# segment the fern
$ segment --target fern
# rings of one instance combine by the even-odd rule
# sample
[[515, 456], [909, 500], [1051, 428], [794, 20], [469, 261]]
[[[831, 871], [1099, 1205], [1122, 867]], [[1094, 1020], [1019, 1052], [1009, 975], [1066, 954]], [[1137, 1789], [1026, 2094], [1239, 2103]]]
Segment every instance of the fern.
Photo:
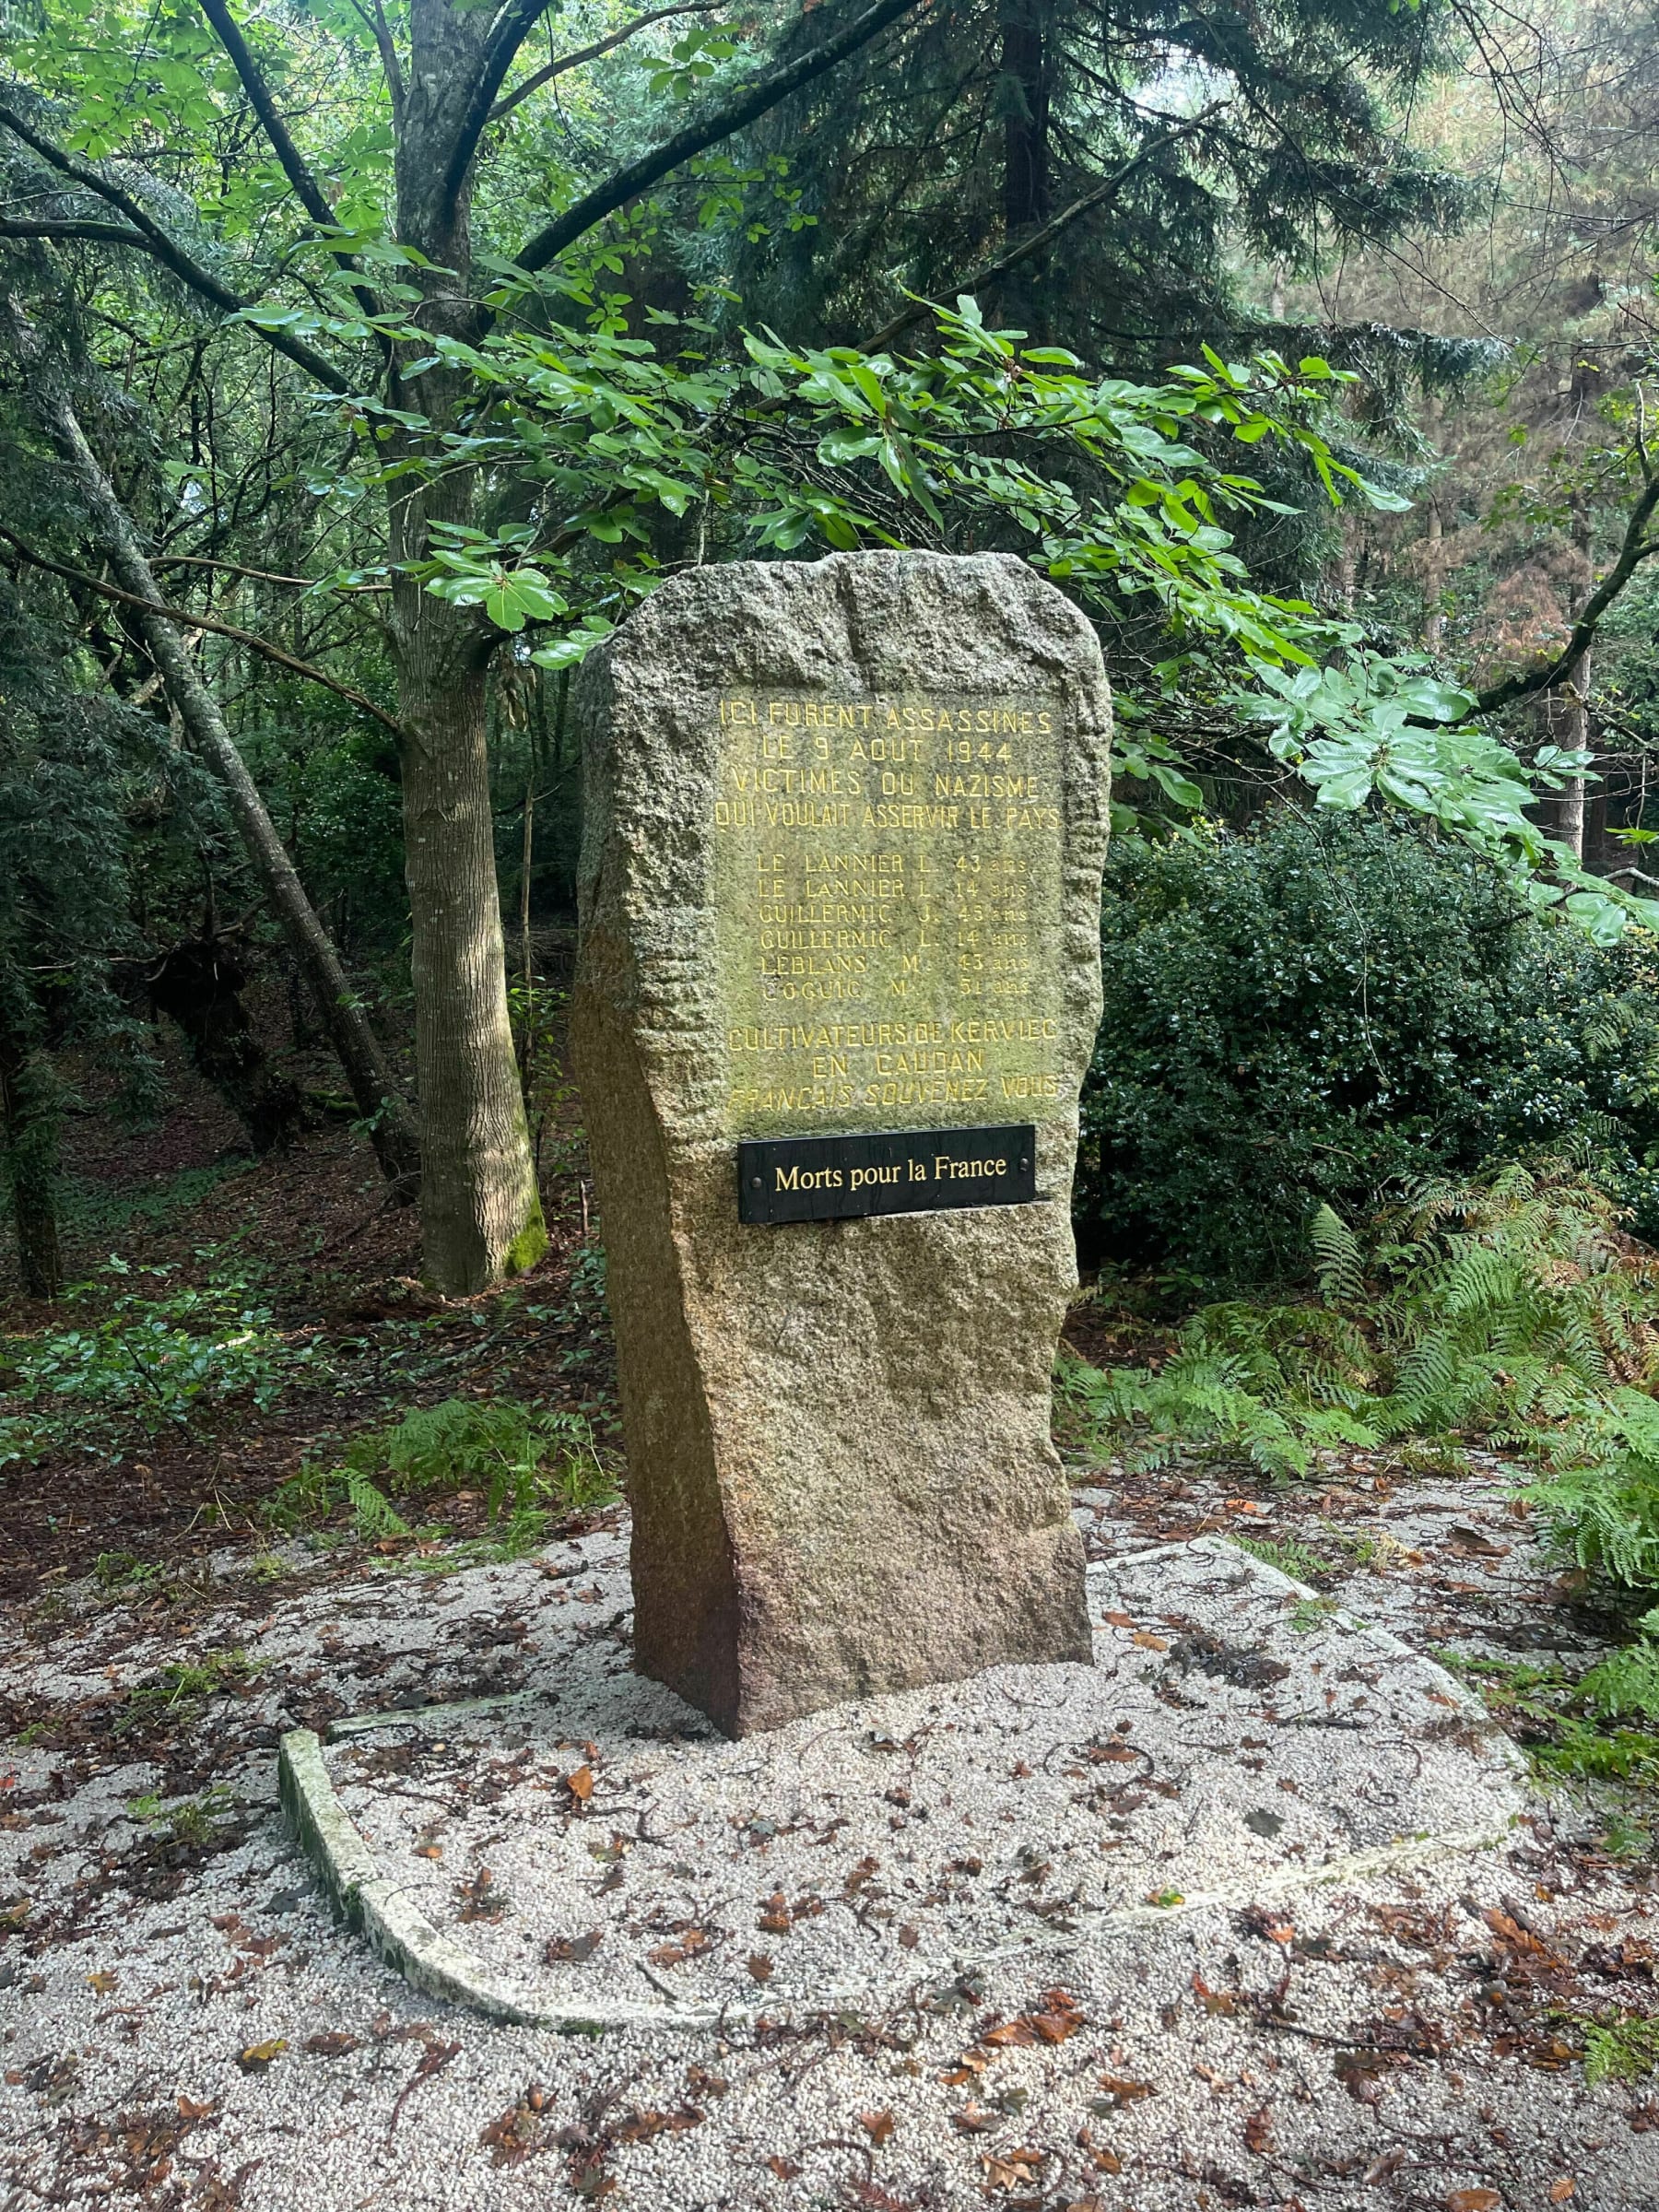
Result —
[[1642, 1634], [1638, 1641], [1615, 1652], [1583, 1677], [1578, 1691], [1594, 1712], [1617, 1718], [1634, 1713], [1659, 1722], [1659, 1609], [1654, 1609], [1639, 1624]]
[[1327, 1204], [1319, 1205], [1310, 1223], [1310, 1234], [1321, 1291], [1328, 1303], [1342, 1300], [1358, 1303], [1365, 1292], [1363, 1257], [1359, 1240]]
[[1659, 1377], [1659, 1257], [1623, 1234], [1615, 1209], [1580, 1160], [1511, 1161], [1474, 1182], [1422, 1182], [1360, 1235], [1323, 1206], [1308, 1229], [1321, 1300], [1274, 1304], [1230, 1300], [1194, 1314], [1161, 1371], [1069, 1370], [1062, 1388], [1087, 1441], [1139, 1469], [1190, 1454], [1251, 1464], [1280, 1479], [1309, 1473], [1322, 1450], [1474, 1436], [1526, 1453], [1541, 1476], [1527, 1494], [1554, 1544], [1581, 1565], [1632, 1586], [1659, 1584], [1659, 1408], [1651, 1394]]
[[290, 1527], [344, 1508], [350, 1512], [357, 1533], [369, 1540], [408, 1535], [413, 1531], [388, 1495], [422, 1498], [471, 1487], [481, 1492], [488, 1519], [508, 1523], [502, 1541], [515, 1557], [544, 1539], [550, 1520], [608, 1503], [618, 1493], [584, 1416], [559, 1410], [535, 1411], [514, 1402], [452, 1399], [431, 1407], [413, 1409], [391, 1428], [354, 1438], [338, 1464], [329, 1468], [309, 1465], [281, 1489], [266, 1509], [271, 1517]]
[[1632, 2080], [1659, 2068], [1659, 2018], [1627, 2015], [1610, 2021], [1590, 2025], [1585, 2035], [1584, 2067], [1586, 2082], [1593, 2086], [1611, 2080]]

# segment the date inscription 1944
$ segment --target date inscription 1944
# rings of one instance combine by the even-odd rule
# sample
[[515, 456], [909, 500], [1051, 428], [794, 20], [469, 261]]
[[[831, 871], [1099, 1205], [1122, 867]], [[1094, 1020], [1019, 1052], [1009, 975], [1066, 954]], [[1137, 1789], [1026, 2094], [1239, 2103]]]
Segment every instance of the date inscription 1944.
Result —
[[729, 694], [720, 700], [719, 767], [713, 798], [717, 987], [726, 1064], [725, 1124], [744, 1138], [891, 1128], [899, 1122], [956, 1127], [1042, 1118], [1046, 1100], [1059, 1100], [1062, 708], [1054, 697], [824, 695], [793, 692]]

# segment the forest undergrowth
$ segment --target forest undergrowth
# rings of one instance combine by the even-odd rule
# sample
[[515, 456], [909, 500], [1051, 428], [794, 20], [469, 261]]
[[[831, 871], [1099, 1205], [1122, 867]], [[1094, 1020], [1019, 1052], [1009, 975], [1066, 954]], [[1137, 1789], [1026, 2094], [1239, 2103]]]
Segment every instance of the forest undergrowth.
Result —
[[[1234, 1298], [1206, 1305], [1143, 1350], [1138, 1363], [1096, 1365], [1064, 1347], [1057, 1372], [1057, 1428], [1065, 1442], [1133, 1476], [1196, 1463], [1252, 1470], [1273, 1486], [1318, 1480], [1352, 1452], [1378, 1454], [1403, 1476], [1455, 1474], [1477, 1450], [1513, 1468], [1516, 1502], [1573, 1583], [1611, 1612], [1628, 1640], [1590, 1669], [1460, 1661], [1491, 1702], [1533, 1733], [1535, 1760], [1548, 1779], [1629, 1785], [1632, 1843], [1645, 1852], [1659, 1761], [1659, 1253], [1627, 1234], [1588, 1161], [1547, 1158], [1506, 1162], [1471, 1180], [1426, 1179], [1371, 1220], [1352, 1226], [1321, 1205], [1309, 1224], [1314, 1288], [1300, 1297]], [[1245, 1543], [1316, 1587], [1327, 1579], [1326, 1564], [1305, 1547]], [[1123, 1294], [1109, 1279], [1089, 1293], [1097, 1306]]]

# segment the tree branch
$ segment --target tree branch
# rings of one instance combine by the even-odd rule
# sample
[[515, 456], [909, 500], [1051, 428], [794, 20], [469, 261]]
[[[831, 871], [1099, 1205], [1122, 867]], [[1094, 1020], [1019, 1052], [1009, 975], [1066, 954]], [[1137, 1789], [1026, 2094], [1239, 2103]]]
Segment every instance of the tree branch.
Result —
[[[52, 168], [125, 215], [135, 235], [122, 234], [114, 242], [141, 246], [192, 289], [228, 314], [240, 314], [252, 305], [180, 247], [132, 195], [41, 135], [4, 102], [0, 102], [0, 122]], [[354, 387], [319, 352], [285, 332], [249, 325], [260, 337], [335, 394], [349, 397]], [[32, 235], [30, 231], [7, 225], [6, 235]], [[85, 227], [76, 225], [73, 234], [82, 235]]]
[[51, 218], [18, 219], [0, 218], [0, 237], [55, 241], [85, 241], [135, 248], [142, 251], [150, 251], [150, 241], [128, 226], [88, 219], [81, 220]]
[[1631, 512], [1618, 558], [1605, 578], [1588, 598], [1560, 652], [1542, 668], [1511, 677], [1476, 694], [1477, 711], [1488, 712], [1555, 687], [1593, 643], [1600, 620], [1631, 579], [1641, 560], [1659, 553], [1659, 541], [1643, 543], [1646, 529], [1659, 505], [1659, 476], [1650, 477]]
[[497, 100], [486, 120], [493, 125], [535, 92], [563, 74], [607, 53], [650, 26], [667, 18], [691, 14], [713, 12], [722, 0], [682, 0], [682, 4], [655, 8], [606, 37], [548, 63], [508, 94]]
[[111, 600], [184, 628], [220, 635], [244, 645], [289, 673], [317, 683], [373, 717], [399, 737], [404, 733], [398, 721], [365, 695], [251, 632], [203, 614], [176, 608], [123, 589], [88, 572], [53, 560], [33, 549], [7, 527], [0, 524], [0, 537], [30, 565]]
[[199, 0], [200, 6], [229, 59], [295, 194], [314, 220], [326, 229], [334, 227], [334, 214], [277, 111], [265, 81], [224, 0]]
[[895, 21], [923, 4], [923, 0], [877, 0], [875, 4], [813, 49], [765, 73], [724, 102], [711, 109], [640, 158], [623, 166], [535, 234], [513, 258], [532, 274], [543, 269], [582, 235], [696, 154], [730, 137], [871, 41]]
[[[1160, 150], [1195, 133], [1228, 103], [1218, 101], [1184, 124], [1151, 138], [1135, 155], [1030, 234], [956, 283], [956, 291], [972, 293], [1042, 252], [1077, 219], [1113, 195], [1125, 180]], [[907, 328], [934, 311], [931, 302], [918, 299], [860, 344], [860, 350], [868, 354], [881, 350]]]
[[[224, 0], [198, 0], [229, 60], [294, 192], [314, 222], [326, 231], [336, 227], [334, 212], [302, 157], [274, 101], [263, 76]], [[371, 319], [379, 312], [379, 303], [368, 284], [359, 281], [352, 287], [359, 306]], [[336, 248], [336, 257], [344, 267], [358, 275], [356, 257]]]
[[441, 189], [441, 219], [447, 223], [462, 194], [478, 144], [505, 76], [531, 29], [550, 5], [550, 0], [509, 0], [487, 43], [478, 76], [449, 155]]

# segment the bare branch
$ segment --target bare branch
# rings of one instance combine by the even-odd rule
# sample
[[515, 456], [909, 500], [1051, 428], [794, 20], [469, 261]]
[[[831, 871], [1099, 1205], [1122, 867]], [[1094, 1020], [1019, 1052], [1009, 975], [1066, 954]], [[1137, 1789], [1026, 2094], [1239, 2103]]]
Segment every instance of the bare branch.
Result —
[[[1191, 135], [1203, 127], [1227, 103], [1218, 101], [1179, 127], [1154, 136], [1133, 157], [1044, 224], [999, 255], [957, 281], [952, 288], [962, 293], [973, 293], [1043, 251], [1078, 218], [1110, 199], [1129, 177], [1163, 148]], [[860, 350], [869, 353], [880, 350], [911, 325], [934, 311], [929, 300], [915, 300], [862, 343]]]
[[315, 221], [326, 229], [334, 226], [334, 214], [277, 111], [265, 81], [224, 0], [199, 0], [199, 4], [226, 52], [287, 177], [301, 204]]
[[879, 0], [816, 47], [762, 74], [726, 100], [708, 110], [644, 155], [619, 169], [534, 236], [514, 258], [530, 274], [543, 269], [589, 230], [698, 153], [734, 135], [807, 84], [825, 74], [919, 6], [924, 0]]
[[403, 730], [396, 719], [362, 693], [249, 631], [200, 613], [176, 608], [121, 588], [89, 573], [49, 559], [34, 549], [5, 525], [0, 525], [0, 536], [29, 564], [111, 600], [189, 629], [210, 632], [243, 644], [283, 669], [323, 686], [359, 708], [400, 737]]
[[[239, 314], [253, 305], [202, 265], [158, 225], [135, 198], [87, 164], [62, 150], [29, 125], [7, 105], [0, 101], [0, 122], [51, 167], [118, 210], [126, 218], [136, 236], [123, 235], [113, 242], [139, 245], [200, 296], [228, 314]], [[259, 336], [328, 389], [344, 397], [351, 394], [353, 385], [313, 348], [282, 330], [249, 325]], [[8, 235], [29, 235], [8, 225]]]
[[500, 121], [528, 98], [558, 77], [616, 49], [653, 24], [676, 17], [713, 12], [721, 4], [721, 0], [682, 0], [682, 4], [654, 9], [606, 37], [548, 63], [508, 94], [497, 100], [486, 121], [492, 124]]
[[1618, 556], [1579, 615], [1566, 642], [1555, 658], [1538, 669], [1511, 677], [1476, 694], [1478, 711], [1488, 712], [1558, 686], [1592, 644], [1600, 621], [1631, 579], [1641, 561], [1659, 553], [1659, 541], [1644, 542], [1649, 524], [1659, 503], [1659, 474], [1649, 478], [1630, 516]]
[[395, 130], [401, 132], [405, 96], [404, 78], [394, 39], [381, 0], [373, 0], [372, 16], [359, 0], [350, 0], [354, 10], [374, 37], [388, 90]]
[[551, 0], [509, 0], [486, 44], [479, 73], [446, 164], [439, 199], [443, 220], [447, 222], [464, 189], [477, 148], [501, 85], [526, 36], [549, 5]]

